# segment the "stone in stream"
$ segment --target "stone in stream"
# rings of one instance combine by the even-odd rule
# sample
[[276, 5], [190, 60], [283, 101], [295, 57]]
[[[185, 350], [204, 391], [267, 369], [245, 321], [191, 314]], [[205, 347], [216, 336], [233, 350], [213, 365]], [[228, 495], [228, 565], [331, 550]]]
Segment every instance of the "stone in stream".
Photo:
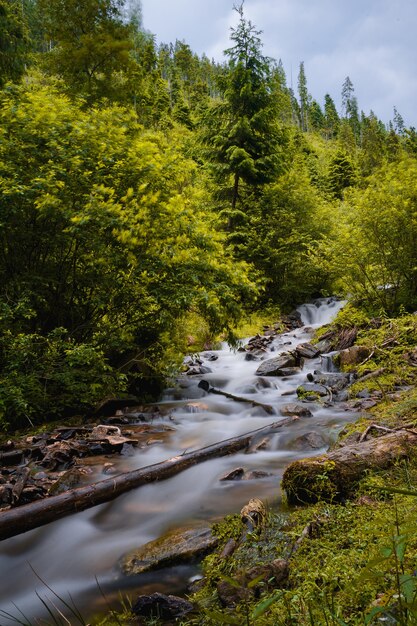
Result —
[[301, 359], [302, 358], [306, 358], [311, 359], [316, 357], [320, 354], [320, 350], [315, 346], [314, 346], [310, 343], [303, 343], [305, 344], [300, 344], [296, 346], [295, 350]]
[[221, 476], [219, 480], [222, 481], [250, 480], [261, 479], [270, 476], [271, 474], [263, 470], [258, 469], [246, 471], [243, 467], [238, 467], [228, 472]]
[[328, 445], [328, 441], [318, 432], [312, 431], [313, 432], [308, 432], [300, 436], [293, 440], [292, 445], [295, 449], [299, 450], [318, 449], [322, 448]]
[[297, 365], [295, 357], [289, 353], [283, 353], [278, 356], [267, 360], [261, 363], [261, 365], [256, 370], [255, 374], [259, 376], [276, 376], [283, 375], [278, 372], [284, 368], [291, 368]]
[[329, 395], [329, 392], [326, 387], [320, 384], [310, 383], [305, 383], [296, 389], [298, 397], [303, 397], [307, 399], [314, 399], [318, 397], [323, 397]]
[[205, 527], [198, 528], [180, 528], [170, 532], [160, 538], [150, 542], [124, 556], [120, 563], [121, 570], [126, 575], [135, 575], [173, 565], [186, 562], [205, 555], [215, 549], [218, 543], [218, 538], [212, 535], [211, 528]]
[[312, 415], [311, 411], [305, 406], [301, 404], [297, 403], [289, 403], [284, 405], [280, 409], [280, 413], [284, 416], [292, 416], [294, 415], [298, 417], [311, 417]]

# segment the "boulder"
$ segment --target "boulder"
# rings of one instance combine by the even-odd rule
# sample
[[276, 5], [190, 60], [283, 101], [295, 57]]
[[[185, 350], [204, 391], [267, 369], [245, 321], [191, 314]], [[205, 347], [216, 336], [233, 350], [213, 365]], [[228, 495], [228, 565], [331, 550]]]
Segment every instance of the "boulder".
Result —
[[139, 596], [136, 602], [131, 609], [134, 614], [141, 617], [150, 618], [156, 618], [166, 624], [172, 620], [176, 620], [183, 617], [194, 610], [193, 604], [179, 597], [171, 595], [167, 595], [157, 592], [150, 595], [143, 595]]
[[290, 416], [307, 417], [311, 417], [312, 415], [311, 411], [305, 406], [299, 403], [289, 403], [284, 405], [280, 409], [280, 413], [284, 416]]
[[325, 447], [328, 443], [320, 433], [314, 431], [303, 434], [293, 440], [292, 444], [294, 448], [299, 450], [318, 449]]
[[310, 343], [306, 343], [302, 344], [298, 344], [295, 350], [296, 351], [300, 358], [308, 358], [310, 359], [319, 356], [320, 352], [320, 350], [316, 347], [318, 346], [314, 346]]
[[171, 565], [187, 562], [198, 557], [201, 557], [215, 549], [218, 543], [218, 538], [214, 537], [210, 528], [206, 527], [198, 528], [181, 528], [171, 532], [156, 540], [150, 542], [123, 557], [120, 563], [121, 570], [126, 575], [135, 575]]
[[370, 348], [363, 346], [359, 346], [355, 345], [340, 351], [337, 358], [338, 362], [341, 367], [357, 365], [364, 361], [368, 358], [371, 353]]
[[278, 356], [267, 360], [261, 363], [257, 369], [255, 374], [259, 376], [276, 376], [283, 375], [278, 372], [284, 368], [294, 367], [297, 365], [295, 357], [292, 354], [284, 352]]
[[312, 398], [323, 397], [328, 395], [329, 393], [325, 386], [320, 384], [310, 383], [305, 383], [296, 389], [298, 397]]

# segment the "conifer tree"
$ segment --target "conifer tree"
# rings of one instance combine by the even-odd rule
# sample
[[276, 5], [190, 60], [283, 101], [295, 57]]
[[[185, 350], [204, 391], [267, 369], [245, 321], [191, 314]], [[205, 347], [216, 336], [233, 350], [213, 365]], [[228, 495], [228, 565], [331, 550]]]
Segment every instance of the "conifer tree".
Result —
[[300, 64], [298, 80], [298, 89], [300, 105], [301, 115], [301, 125], [303, 131], [307, 131], [309, 124], [309, 113], [311, 97], [308, 92], [307, 86], [307, 82], [304, 67], [304, 62], [301, 62]]
[[0, 0], [0, 89], [7, 80], [16, 80], [23, 74], [27, 53], [27, 38], [26, 31], [23, 19], [22, 4], [17, 0]]
[[[257, 30], [251, 22], [245, 19], [243, 12], [243, 5], [235, 8], [240, 18], [237, 27], [231, 29], [231, 39], [234, 45], [225, 51], [229, 60], [228, 71], [219, 81], [225, 98], [211, 109], [205, 137], [218, 181], [222, 183], [223, 187], [234, 211], [242, 199], [241, 184], [246, 184], [253, 190], [274, 179], [281, 162], [281, 133], [276, 120], [277, 99], [273, 90], [273, 85], [270, 60], [262, 54], [261, 32]], [[229, 218], [229, 229], [233, 229], [233, 217]]]

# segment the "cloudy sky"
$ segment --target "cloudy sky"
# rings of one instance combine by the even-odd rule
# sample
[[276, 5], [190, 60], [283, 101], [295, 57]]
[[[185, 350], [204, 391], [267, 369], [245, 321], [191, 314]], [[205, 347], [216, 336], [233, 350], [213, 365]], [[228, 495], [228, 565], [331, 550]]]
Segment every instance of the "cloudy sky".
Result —
[[[346, 76], [351, 77], [360, 108], [367, 113], [372, 109], [385, 123], [392, 118], [395, 105], [407, 124], [417, 126], [417, 0], [244, 0], [245, 15], [261, 30], [265, 54], [283, 62], [289, 85], [292, 77], [293, 85], [296, 90], [299, 64], [304, 61], [309, 91], [322, 105], [325, 93], [330, 93], [339, 109], [341, 87]], [[156, 35], [158, 43], [185, 40], [196, 53], [204, 53], [219, 61], [223, 60], [223, 50], [229, 46], [230, 27], [236, 24], [237, 15], [233, 10], [233, 0], [142, 0], [144, 27]]]

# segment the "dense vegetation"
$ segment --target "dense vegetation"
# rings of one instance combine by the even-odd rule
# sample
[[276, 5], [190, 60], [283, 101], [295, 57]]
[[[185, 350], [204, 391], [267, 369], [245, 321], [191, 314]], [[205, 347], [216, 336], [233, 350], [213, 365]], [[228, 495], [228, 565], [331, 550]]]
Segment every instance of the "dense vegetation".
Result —
[[[223, 65], [195, 54], [185, 42], [159, 43], [142, 26], [140, 3], [109, 0], [0, 0], [0, 426], [4, 432], [63, 416], [84, 413], [106, 396], [130, 392], [143, 399], [157, 393], [165, 376], [176, 367], [194, 334], [205, 343], [220, 335], [232, 341], [240, 318], [269, 307], [285, 310], [312, 297], [334, 293], [349, 294], [352, 304], [341, 314], [335, 326], [358, 328], [360, 341], [372, 350], [364, 371], [383, 370], [384, 375], [373, 380], [383, 399], [374, 416], [388, 427], [415, 423], [417, 398], [415, 390], [394, 399], [388, 397], [397, 384], [415, 384], [415, 362], [405, 364], [404, 353], [415, 351], [417, 295], [417, 130], [407, 127], [394, 106], [392, 121], [381, 122], [374, 113], [361, 111], [349, 76], [341, 86], [342, 110], [338, 112], [331, 94], [324, 94], [322, 105], [310, 96], [304, 63], [300, 62], [297, 93], [288, 87], [282, 64], [264, 56], [260, 31], [246, 19], [241, 6]], [[360, 498], [343, 506], [322, 502], [283, 521], [271, 515], [264, 537], [252, 536], [242, 560], [229, 561], [225, 568], [215, 555], [205, 563], [208, 585], [201, 593], [199, 624], [253, 623], [296, 624], [376, 624], [381, 613], [385, 623], [416, 624], [415, 531], [415, 493], [393, 495], [380, 490], [388, 484], [404, 492], [417, 482], [416, 461], [393, 468], [389, 474], [367, 476], [359, 487]], [[218, 576], [238, 577], [252, 556], [290, 551], [308, 522], [320, 529], [293, 554], [289, 589], [265, 595], [265, 604], [247, 603], [222, 615], [210, 584]], [[230, 520], [220, 530], [223, 540], [234, 533]]]
[[184, 41], [160, 45], [142, 26], [140, 6], [118, 0], [0, 0], [0, 187], [2, 196], [0, 266], [0, 413], [3, 426], [13, 428], [54, 416], [83, 411], [105, 396], [124, 391], [142, 395], [156, 392], [160, 380], [185, 348], [190, 317], [205, 319], [206, 336], [231, 335], [241, 315], [272, 304], [285, 308], [313, 296], [334, 292], [354, 294], [367, 308], [392, 314], [417, 307], [416, 252], [417, 226], [414, 181], [417, 168], [417, 135], [414, 128], [406, 128], [397, 110], [388, 125], [359, 109], [349, 77], [342, 86], [343, 111], [339, 114], [329, 93], [321, 106], [308, 92], [304, 63], [300, 64], [297, 95], [287, 86], [283, 66], [263, 55], [261, 35], [239, 9], [224, 65], [196, 55]]

